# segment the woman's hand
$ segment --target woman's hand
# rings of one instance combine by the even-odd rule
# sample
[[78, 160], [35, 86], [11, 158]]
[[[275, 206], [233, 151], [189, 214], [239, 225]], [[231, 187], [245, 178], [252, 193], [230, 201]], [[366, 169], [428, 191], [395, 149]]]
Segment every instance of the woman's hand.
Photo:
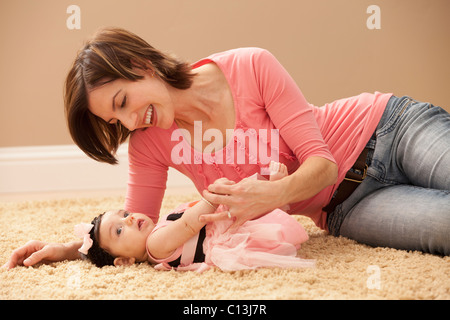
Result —
[[2, 266], [5, 268], [10, 269], [20, 265], [31, 266], [40, 262], [52, 262], [66, 260], [74, 260], [80, 257], [77, 251], [81, 246], [82, 242], [73, 242], [65, 244], [59, 243], [48, 243], [36, 240], [31, 240], [21, 247], [13, 251], [8, 261]]
[[312, 156], [306, 160], [295, 172], [279, 180], [273, 181], [266, 181], [246, 178], [237, 183], [224, 178], [219, 179], [209, 186], [208, 189], [203, 191], [203, 196], [209, 201], [216, 204], [222, 204], [228, 206], [228, 211], [201, 216], [202, 221], [206, 223], [230, 218], [234, 219], [234, 223], [229, 227], [231, 232], [249, 220], [257, 218], [268, 212], [288, 204], [303, 201], [312, 197], [325, 188], [336, 183], [338, 172], [338, 168], [336, 164], [324, 158]]
[[283, 201], [277, 191], [274, 181], [266, 181], [246, 178], [237, 183], [225, 178], [222, 178], [217, 180], [207, 188], [209, 189], [203, 191], [203, 196], [209, 201], [216, 204], [222, 204], [228, 207], [228, 211], [220, 212], [201, 216], [200, 221], [209, 222], [232, 218], [234, 221], [230, 228], [230, 231], [235, 230], [245, 222], [259, 217], [266, 213], [284, 205]]

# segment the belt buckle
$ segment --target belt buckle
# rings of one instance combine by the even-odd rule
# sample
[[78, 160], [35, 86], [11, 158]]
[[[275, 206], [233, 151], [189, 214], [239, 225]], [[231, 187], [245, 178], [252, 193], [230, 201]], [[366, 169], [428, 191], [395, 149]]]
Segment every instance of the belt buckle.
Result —
[[[360, 180], [350, 178], [346, 177], [343, 179], [345, 180], [358, 183], [362, 183], [364, 179], [365, 179], [367, 174], [368, 166], [369, 165], [365, 164], [362, 175], [361, 176]], [[358, 173], [352, 172], [356, 174]]]

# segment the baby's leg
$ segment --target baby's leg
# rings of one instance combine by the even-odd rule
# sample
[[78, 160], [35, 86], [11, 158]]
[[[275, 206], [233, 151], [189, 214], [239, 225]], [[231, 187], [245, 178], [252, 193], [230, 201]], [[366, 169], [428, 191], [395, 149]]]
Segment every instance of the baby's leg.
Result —
[[269, 168], [270, 176], [269, 180], [272, 181], [278, 180], [288, 175], [287, 167], [282, 163], [271, 161], [269, 165]]

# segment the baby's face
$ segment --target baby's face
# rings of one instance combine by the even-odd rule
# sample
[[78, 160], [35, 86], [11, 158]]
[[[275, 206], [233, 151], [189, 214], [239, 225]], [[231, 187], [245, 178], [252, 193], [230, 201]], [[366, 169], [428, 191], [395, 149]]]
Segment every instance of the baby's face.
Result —
[[136, 213], [132, 214], [124, 210], [119, 210], [115, 211], [109, 211], [105, 213], [100, 224], [99, 237], [100, 246], [112, 255], [116, 257], [131, 257], [135, 258], [137, 262], [147, 260], [146, 245], [146, 241], [155, 225], [149, 217], [143, 214]]

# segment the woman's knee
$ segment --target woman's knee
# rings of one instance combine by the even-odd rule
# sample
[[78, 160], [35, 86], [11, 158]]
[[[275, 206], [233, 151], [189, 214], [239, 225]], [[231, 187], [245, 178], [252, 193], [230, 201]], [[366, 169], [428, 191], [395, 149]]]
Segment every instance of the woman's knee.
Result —
[[370, 194], [363, 199], [349, 211], [342, 224], [340, 230], [341, 235], [372, 246], [383, 246], [406, 250], [417, 250], [437, 254], [450, 255], [450, 191], [428, 189], [406, 185], [400, 185], [383, 188]]

